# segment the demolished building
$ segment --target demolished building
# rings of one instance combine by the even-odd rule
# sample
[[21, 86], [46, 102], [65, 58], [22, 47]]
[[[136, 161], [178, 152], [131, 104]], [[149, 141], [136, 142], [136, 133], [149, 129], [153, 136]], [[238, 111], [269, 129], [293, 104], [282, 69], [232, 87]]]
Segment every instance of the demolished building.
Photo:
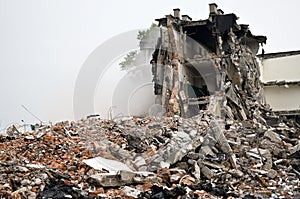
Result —
[[169, 115], [177, 114], [184, 117], [188, 117], [197, 114], [202, 109], [207, 109], [210, 101], [211, 103], [213, 98], [219, 102], [214, 102], [215, 115], [221, 116], [221, 112], [225, 112], [227, 116], [242, 120], [253, 118], [254, 109], [251, 111], [252, 103], [256, 102], [261, 103], [263, 96], [261, 91], [262, 85], [259, 79], [260, 77], [259, 66], [256, 59], [256, 55], [260, 46], [266, 43], [266, 36], [254, 36], [249, 29], [248, 25], [242, 24], [237, 24], [238, 17], [234, 14], [224, 14], [222, 10], [218, 9], [216, 4], [210, 4], [210, 13], [208, 19], [194, 21], [187, 15], [180, 16], [180, 9], [174, 9], [174, 15], [168, 15], [165, 17], [157, 20], [161, 29], [161, 33], [156, 45], [156, 49], [153, 54], [152, 65], [152, 70], [154, 78], [154, 91], [157, 96], [157, 103], [161, 104]]
[[214, 4], [210, 4], [210, 18], [202, 21], [194, 21], [188, 16], [179, 17], [179, 10], [175, 9], [175, 14], [158, 20], [162, 29], [152, 61], [155, 86], [155, 92], [158, 96], [157, 100], [166, 110], [167, 116], [127, 117], [105, 120], [96, 115], [77, 121], [67, 121], [46, 125], [35, 125], [34, 131], [21, 134], [13, 128], [9, 128], [6, 136], [0, 136], [0, 198], [25, 198], [29, 199], [40, 198], [82, 198], [86, 199], [99, 198], [140, 198], [144, 199], [193, 198], [298, 198], [300, 190], [300, 141], [300, 126], [291, 120], [278, 117], [264, 102], [259, 68], [256, 57], [259, 45], [266, 42], [265, 36], [254, 36], [245, 25], [236, 25], [237, 17], [233, 14], [225, 14]]

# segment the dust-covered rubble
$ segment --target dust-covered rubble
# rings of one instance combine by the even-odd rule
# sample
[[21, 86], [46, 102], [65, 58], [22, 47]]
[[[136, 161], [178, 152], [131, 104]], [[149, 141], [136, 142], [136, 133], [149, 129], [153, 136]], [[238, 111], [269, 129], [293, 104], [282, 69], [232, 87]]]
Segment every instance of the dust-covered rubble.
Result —
[[37, 126], [36, 131], [1, 136], [0, 169], [0, 197], [5, 198], [113, 198], [117, 197], [136, 198], [170, 198], [174, 197], [187, 198], [200, 198], [206, 195], [213, 198], [221, 197], [244, 198], [293, 198], [298, 197], [300, 168], [298, 167], [300, 146], [299, 141], [299, 125], [292, 121], [282, 118], [272, 125], [257, 123], [245, 127], [242, 122], [228, 120], [224, 123], [202, 110], [199, 115], [186, 119], [178, 117], [147, 117], [141, 118], [133, 117], [115, 121], [103, 120], [99, 118], [91, 118], [74, 122], [67, 121], [58, 123], [53, 126]]

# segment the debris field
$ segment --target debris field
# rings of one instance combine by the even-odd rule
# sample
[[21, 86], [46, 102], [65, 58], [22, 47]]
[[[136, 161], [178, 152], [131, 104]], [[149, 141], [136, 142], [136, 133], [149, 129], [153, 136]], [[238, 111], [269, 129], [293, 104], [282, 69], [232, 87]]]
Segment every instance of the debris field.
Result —
[[[91, 118], [74, 122], [62, 122], [52, 126], [39, 126], [35, 131], [18, 134], [14, 132], [1, 136], [0, 143], [0, 197], [5, 198], [203, 198], [207, 197], [214, 198], [294, 198], [298, 196], [300, 171], [299, 164], [299, 125], [293, 121], [277, 118], [266, 120], [266, 124], [247, 122], [228, 121], [223, 123], [204, 111], [198, 115], [187, 119], [179, 117], [167, 117], [123, 118], [117, 121]], [[268, 112], [265, 107], [262, 111], [266, 116]]]

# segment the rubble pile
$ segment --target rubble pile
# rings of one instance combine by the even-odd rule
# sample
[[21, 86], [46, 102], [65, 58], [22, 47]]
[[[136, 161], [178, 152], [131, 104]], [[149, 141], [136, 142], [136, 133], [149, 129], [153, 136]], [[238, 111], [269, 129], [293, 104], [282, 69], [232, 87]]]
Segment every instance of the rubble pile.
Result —
[[224, 122], [205, 111], [194, 117], [185, 119], [180, 117], [147, 117], [141, 118], [131, 117], [118, 120], [103, 120], [99, 118], [91, 118], [74, 122], [62, 122], [52, 126], [40, 126], [34, 131], [21, 134], [12, 133], [1, 136], [0, 169], [0, 197], [5, 198], [115, 198], [198, 198], [207, 197], [216, 198], [220, 197], [243, 198], [294, 198], [298, 196], [300, 171], [299, 164], [300, 145], [299, 140], [299, 125], [292, 121], [276, 117], [264, 107], [261, 107], [262, 115], [268, 115], [265, 125], [256, 121], [240, 122], [228, 119]]

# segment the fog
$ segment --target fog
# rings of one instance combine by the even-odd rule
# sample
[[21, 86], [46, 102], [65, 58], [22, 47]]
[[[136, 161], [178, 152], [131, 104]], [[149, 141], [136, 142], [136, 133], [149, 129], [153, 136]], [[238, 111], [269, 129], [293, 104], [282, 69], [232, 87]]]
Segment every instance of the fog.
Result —
[[[92, 80], [96, 82], [91, 106], [84, 111], [76, 110], [80, 104], [84, 107], [91, 102], [85, 102], [85, 91], [82, 91], [83, 101], [74, 101], [74, 94], [78, 80], [83, 68], [93, 53], [107, 41], [124, 33], [149, 27], [154, 19], [163, 17], [167, 14], [171, 14], [173, 8], [181, 8], [181, 14], [187, 14], [194, 19], [206, 19], [208, 15], [208, 4], [213, 2], [209, 0], [199, 1], [184, 1], [174, 0], [160, 1], [156, 0], [143, 2], [134, 0], [130, 1], [66, 0], [62, 1], [56, 0], [29, 0], [25, 1], [19, 0], [0, 0], [0, 22], [1, 26], [0, 37], [0, 89], [1, 93], [0, 106], [0, 130], [12, 123], [21, 123], [22, 119], [26, 124], [39, 121], [21, 106], [23, 105], [44, 122], [78, 119], [94, 112], [100, 113], [103, 117], [107, 117], [110, 107], [113, 106], [114, 116], [120, 114], [147, 114], [138, 106], [134, 106], [141, 95], [141, 100], [149, 99], [145, 106], [150, 108], [153, 101], [152, 94], [146, 95], [151, 89], [149, 82], [150, 76], [129, 89], [130, 93], [125, 92], [122, 82], [129, 77], [124, 71], [120, 71], [118, 63], [128, 51], [121, 52], [108, 63], [103, 64], [99, 63], [99, 70], [109, 69], [96, 79], [86, 79], [87, 84]], [[250, 24], [250, 28], [253, 34], [268, 36], [267, 44], [264, 48], [266, 53], [296, 50], [300, 50], [298, 15], [299, 1], [294, 0], [286, 1], [261, 1], [255, 0], [249, 1], [217, 0], [215, 1], [225, 13], [236, 13], [240, 19], [238, 23]], [[128, 102], [127, 110], [121, 110], [118, 103]], [[106, 53], [111, 53], [114, 49], [107, 48]], [[120, 88], [124, 93], [116, 92]], [[137, 45], [126, 50], [137, 48]], [[145, 70], [147, 74], [147, 66]]]

